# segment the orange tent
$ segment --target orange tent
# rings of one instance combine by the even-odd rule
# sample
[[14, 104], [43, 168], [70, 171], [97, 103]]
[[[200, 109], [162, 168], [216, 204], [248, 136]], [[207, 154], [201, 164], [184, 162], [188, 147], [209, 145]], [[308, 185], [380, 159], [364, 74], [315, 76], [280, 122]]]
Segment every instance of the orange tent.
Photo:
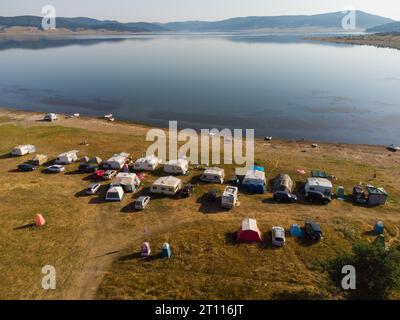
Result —
[[39, 226], [43, 226], [45, 224], [45, 220], [41, 214], [37, 214], [35, 218], [35, 225], [41, 227]]

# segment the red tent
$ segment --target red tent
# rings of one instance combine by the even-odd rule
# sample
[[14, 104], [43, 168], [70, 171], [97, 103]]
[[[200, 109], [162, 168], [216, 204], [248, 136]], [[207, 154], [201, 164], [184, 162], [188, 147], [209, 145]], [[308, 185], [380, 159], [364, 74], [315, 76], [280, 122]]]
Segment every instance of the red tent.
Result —
[[237, 235], [237, 239], [238, 241], [257, 242], [261, 242], [261, 233], [257, 225], [257, 224], [256, 220], [247, 218], [249, 219], [242, 220], [242, 225], [240, 229], [238, 230]]

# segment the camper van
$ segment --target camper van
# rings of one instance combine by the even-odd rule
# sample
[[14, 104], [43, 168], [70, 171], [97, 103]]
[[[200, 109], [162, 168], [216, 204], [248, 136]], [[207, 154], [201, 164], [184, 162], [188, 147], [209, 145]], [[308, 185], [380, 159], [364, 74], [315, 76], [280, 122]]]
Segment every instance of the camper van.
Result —
[[157, 157], [153, 156], [148, 156], [146, 157], [137, 159], [134, 164], [133, 169], [139, 171], [154, 171], [158, 166], [160, 162], [160, 161]]
[[332, 195], [332, 191], [333, 187], [331, 181], [328, 181], [330, 180], [323, 178], [311, 177], [307, 179], [305, 187], [305, 194], [306, 198], [308, 198], [313, 199], [315, 194], [323, 196], [322, 197], [327, 199], [327, 201], [330, 201]]
[[215, 167], [213, 168], [207, 168], [204, 172], [202, 176], [200, 178], [201, 181], [208, 182], [223, 183], [225, 175], [224, 169], [223, 169]]
[[107, 170], [121, 170], [124, 165], [128, 162], [130, 155], [129, 153], [122, 152], [118, 154], [114, 154], [111, 158], [104, 162], [103, 163], [103, 168]]
[[79, 151], [75, 150], [73, 150], [61, 154], [57, 156], [56, 162], [57, 164], [61, 164], [65, 165], [66, 164], [70, 164], [78, 160], [78, 155], [77, 155]]
[[177, 160], [171, 160], [167, 162], [164, 166], [164, 172], [167, 173], [177, 175], [185, 175], [188, 171], [189, 167], [189, 163], [188, 160], [184, 159], [179, 159]]
[[35, 146], [31, 145], [20, 145], [15, 147], [14, 147], [11, 152], [12, 155], [15, 156], [21, 156], [32, 153], [36, 152], [36, 150]]
[[236, 206], [236, 205], [238, 201], [238, 188], [236, 187], [231, 186], [227, 186], [224, 191], [222, 195], [221, 202], [221, 207], [223, 208], [230, 209]]
[[50, 114], [46, 114], [43, 119], [44, 121], [48, 121], [52, 122], [58, 120], [58, 118], [57, 114], [53, 113], [48, 113]]
[[152, 193], [168, 195], [174, 195], [179, 191], [182, 189], [182, 182], [181, 180], [177, 178], [172, 176], [167, 176], [169, 177], [162, 177], [155, 181], [151, 187], [150, 190]]

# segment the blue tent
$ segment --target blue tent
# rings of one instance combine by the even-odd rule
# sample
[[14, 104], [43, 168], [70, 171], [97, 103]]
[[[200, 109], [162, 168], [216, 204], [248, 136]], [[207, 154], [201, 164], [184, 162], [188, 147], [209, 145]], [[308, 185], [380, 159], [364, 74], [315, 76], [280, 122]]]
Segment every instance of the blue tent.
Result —
[[302, 237], [303, 235], [303, 233], [299, 225], [295, 224], [292, 224], [290, 228], [290, 232], [291, 236], [296, 237]]
[[254, 167], [250, 170], [265, 172], [265, 171], [264, 167], [258, 166], [252, 166]]
[[382, 221], [378, 221], [375, 225], [374, 228], [374, 232], [378, 235], [383, 234], [384, 232], [384, 223]]
[[171, 249], [169, 244], [168, 243], [164, 243], [162, 249], [162, 258], [170, 258], [171, 256]]

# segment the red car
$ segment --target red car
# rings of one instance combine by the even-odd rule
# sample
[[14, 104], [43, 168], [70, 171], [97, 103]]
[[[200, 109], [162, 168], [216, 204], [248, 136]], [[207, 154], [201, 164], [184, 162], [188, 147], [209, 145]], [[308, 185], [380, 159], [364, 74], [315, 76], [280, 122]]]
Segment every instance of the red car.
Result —
[[96, 170], [93, 174], [93, 178], [97, 179], [101, 179], [103, 176], [105, 172], [105, 170]]

